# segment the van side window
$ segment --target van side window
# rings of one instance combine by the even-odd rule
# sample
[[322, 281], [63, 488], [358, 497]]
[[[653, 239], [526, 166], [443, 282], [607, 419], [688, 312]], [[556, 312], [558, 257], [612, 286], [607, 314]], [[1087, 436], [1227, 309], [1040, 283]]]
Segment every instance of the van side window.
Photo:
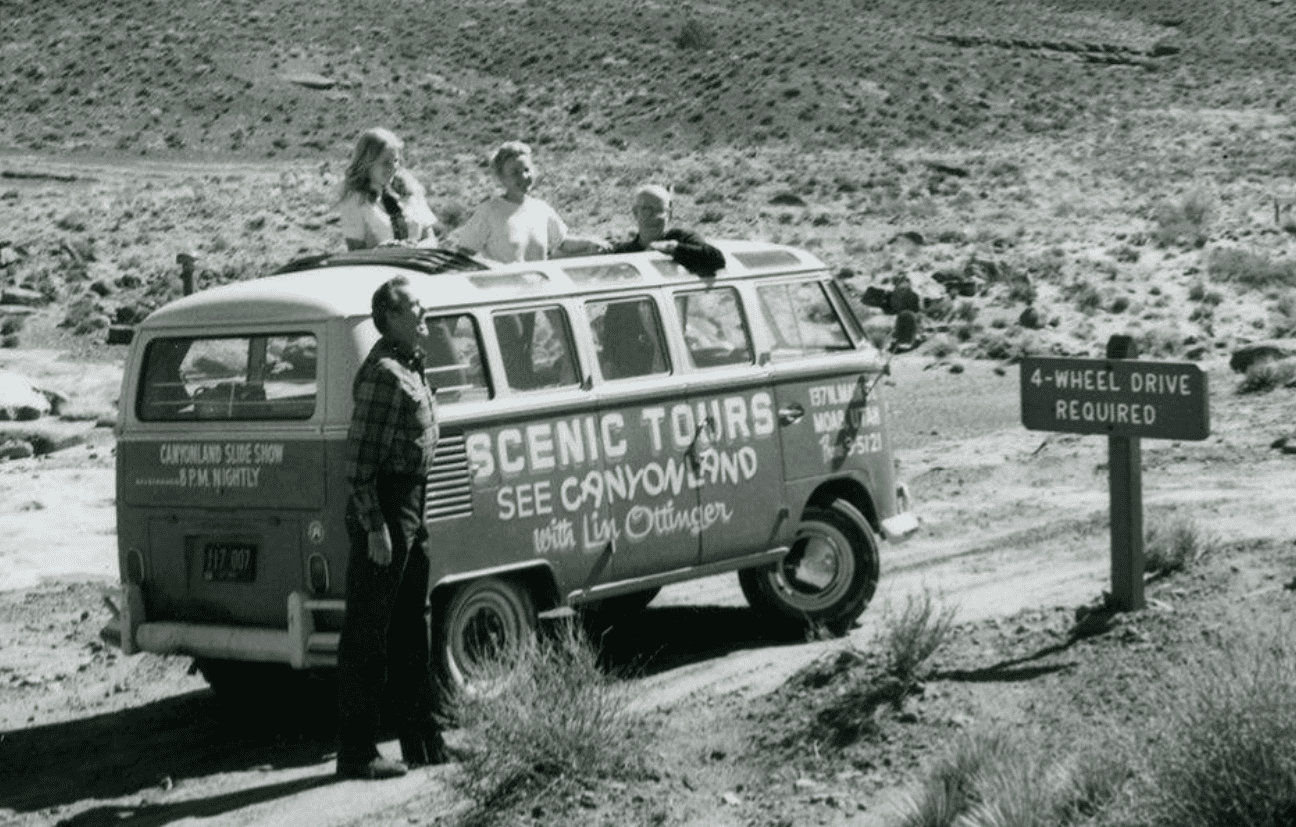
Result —
[[676, 295], [676, 306], [693, 366], [701, 368], [748, 363], [752, 363], [752, 349], [750, 336], [737, 293], [732, 287], [705, 291], [682, 292]]
[[315, 337], [309, 333], [210, 338], [169, 338], [152, 341], [146, 348], [136, 414], [144, 421], [221, 420], [277, 420], [308, 419], [315, 413], [317, 390], [317, 347]]
[[430, 386], [436, 389], [439, 402], [480, 401], [491, 397], [481, 353], [480, 337], [476, 320], [469, 314], [430, 316], [426, 321], [428, 335], [421, 344], [425, 354], [425, 375]]
[[529, 390], [560, 387], [578, 384], [578, 375], [572, 343], [570, 326], [565, 313], [559, 306], [496, 314], [493, 321], [503, 360], [508, 385], [515, 390]]
[[759, 286], [757, 290], [760, 308], [766, 322], [773, 333], [775, 342], [771, 357], [773, 361], [838, 350], [850, 350], [853, 346], [841, 320], [819, 281], [805, 281], [796, 283]]
[[622, 379], [669, 372], [669, 363], [664, 349], [657, 307], [650, 298], [639, 298], [589, 302], [587, 312], [602, 374], [606, 379]]

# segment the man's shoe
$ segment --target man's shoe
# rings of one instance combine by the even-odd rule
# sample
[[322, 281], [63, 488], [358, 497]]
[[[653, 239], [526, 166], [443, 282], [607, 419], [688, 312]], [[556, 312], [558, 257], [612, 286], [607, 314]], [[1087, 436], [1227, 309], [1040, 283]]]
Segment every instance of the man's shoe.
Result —
[[353, 779], [378, 780], [400, 777], [406, 775], [408, 768], [404, 762], [378, 757], [365, 762], [337, 760], [337, 775], [342, 778]]
[[400, 735], [399, 740], [403, 760], [411, 768], [441, 764], [449, 760], [447, 749], [439, 727], [433, 723], [429, 722], [422, 725], [411, 728]]

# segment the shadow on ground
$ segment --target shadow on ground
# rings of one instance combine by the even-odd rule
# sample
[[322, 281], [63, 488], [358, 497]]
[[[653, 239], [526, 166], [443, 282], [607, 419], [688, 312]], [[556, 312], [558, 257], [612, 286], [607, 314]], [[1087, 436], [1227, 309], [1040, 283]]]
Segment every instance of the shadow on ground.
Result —
[[747, 607], [693, 606], [668, 606], [648, 609], [601, 628], [590, 630], [591, 637], [599, 645], [602, 663], [610, 670], [641, 676], [653, 675], [691, 664], [720, 657], [736, 651], [784, 644], [803, 643], [807, 640], [805, 632], [767, 621]]
[[[4, 778], [0, 808], [28, 812], [94, 799], [116, 799], [152, 788], [167, 789], [185, 779], [263, 767], [276, 769], [306, 766], [324, 762], [334, 750], [336, 698], [326, 681], [317, 681], [316, 691], [294, 702], [227, 703], [208, 690], [192, 692], [105, 714], [0, 733], [0, 778]], [[160, 809], [140, 806], [136, 815], [112, 808], [113, 818], [103, 811], [104, 823], [132, 822], [148, 808], [151, 817], [163, 815]], [[271, 788], [247, 791], [248, 800], [229, 800], [226, 810], [247, 805]], [[188, 815], [211, 815], [222, 810], [209, 799]], [[298, 790], [292, 785], [268, 796], [287, 795]], [[172, 810], [171, 819], [184, 815]]]

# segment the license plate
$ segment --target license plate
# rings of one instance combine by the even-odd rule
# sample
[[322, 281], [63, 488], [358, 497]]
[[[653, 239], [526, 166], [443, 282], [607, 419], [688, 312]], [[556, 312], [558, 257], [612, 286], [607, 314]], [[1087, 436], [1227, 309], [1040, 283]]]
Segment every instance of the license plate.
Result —
[[224, 542], [207, 542], [203, 548], [203, 574], [204, 580], [216, 582], [254, 582], [256, 577], [257, 544], [248, 543]]

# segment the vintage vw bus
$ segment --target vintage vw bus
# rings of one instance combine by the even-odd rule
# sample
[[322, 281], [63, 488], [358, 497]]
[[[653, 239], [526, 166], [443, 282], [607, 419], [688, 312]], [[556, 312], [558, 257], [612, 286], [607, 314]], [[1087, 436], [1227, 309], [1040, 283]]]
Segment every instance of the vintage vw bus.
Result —
[[898, 491], [879, 382], [884, 366], [824, 265], [805, 251], [769, 244], [719, 241], [727, 267], [715, 277], [697, 277], [656, 252], [536, 262], [493, 268], [448, 251], [393, 248], [315, 257], [268, 277], [200, 292], [160, 308], [138, 327], [125, 370], [117, 431], [117, 500], [120, 567], [124, 586], [122, 649], [190, 654], [214, 686], [237, 685], [268, 664], [304, 669], [334, 665], [346, 573], [344, 446], [352, 407], [352, 378], [378, 335], [369, 317], [371, 295], [382, 282], [403, 273], [428, 311], [428, 378], [437, 391], [442, 428], [424, 508], [433, 551], [431, 597], [438, 666], [458, 682], [484, 649], [533, 632], [538, 612], [569, 606], [626, 611], [643, 607], [664, 584], [735, 570], [752, 608], [787, 622], [844, 631], [867, 606], [880, 575], [876, 537], [903, 538], [917, 526]]

